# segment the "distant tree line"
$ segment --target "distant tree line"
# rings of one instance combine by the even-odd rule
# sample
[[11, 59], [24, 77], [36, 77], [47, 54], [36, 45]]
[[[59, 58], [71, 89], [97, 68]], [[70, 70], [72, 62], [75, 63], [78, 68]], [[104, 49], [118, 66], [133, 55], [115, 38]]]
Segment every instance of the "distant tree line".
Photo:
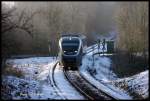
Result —
[[148, 43], [149, 38], [148, 31], [149, 22], [148, 15], [149, 15], [148, 8], [148, 2], [123, 2], [121, 3], [120, 4], [120, 8], [118, 13], [117, 16], [118, 33], [119, 33], [117, 37], [118, 38], [117, 43], [117, 48], [120, 50], [125, 51], [129, 54], [131, 61], [133, 56], [133, 55], [137, 55], [140, 54], [146, 58], [148, 57], [148, 49], [149, 41]]
[[[4, 4], [2, 4], [2, 15], [1, 13], [2, 21], [2, 55], [6, 56], [10, 54], [43, 54], [56, 55], [58, 51], [58, 41], [61, 33], [81, 33], [88, 37], [87, 38], [88, 44], [92, 44], [95, 40], [94, 38], [95, 36], [91, 33], [106, 33], [111, 30], [115, 26], [117, 25], [118, 34], [117, 38], [117, 49], [125, 51], [132, 54], [132, 53], [137, 54], [142, 53], [146, 58], [148, 51], [148, 10], [148, 2], [127, 2], [117, 3], [97, 2], [55, 2], [16, 2], [15, 7], [9, 8]], [[117, 12], [115, 16], [117, 16], [116, 19], [117, 23], [114, 23], [114, 12]], [[51, 52], [49, 52], [49, 48], [51, 48]]]
[[15, 2], [15, 6], [9, 9], [6, 5], [2, 3], [2, 53], [3, 57], [12, 56], [10, 55], [32, 54], [36, 54], [41, 55], [39, 54], [48, 55], [57, 55], [58, 51], [58, 39], [60, 38], [60, 34], [63, 33], [81, 33], [87, 36], [87, 41], [89, 45], [95, 40], [95, 36], [91, 33], [106, 33], [113, 28], [114, 24], [113, 23], [113, 15], [116, 8], [115, 4], [113, 3], [101, 2]]

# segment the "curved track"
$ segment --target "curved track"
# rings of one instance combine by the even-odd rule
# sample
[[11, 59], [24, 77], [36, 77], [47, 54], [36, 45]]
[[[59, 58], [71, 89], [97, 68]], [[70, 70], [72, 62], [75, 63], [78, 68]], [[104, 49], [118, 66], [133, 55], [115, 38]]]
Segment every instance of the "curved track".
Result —
[[[66, 78], [71, 84], [71, 86], [72, 84], [74, 88], [75, 87], [77, 91], [78, 91], [83, 95], [84, 95], [86, 99], [93, 100], [109, 100], [116, 99], [114, 98], [108, 94], [102, 91], [89, 82], [83, 77], [82, 77], [78, 71], [74, 71], [66, 70], [63, 69], [63, 72]], [[49, 72], [48, 79], [51, 85], [54, 89], [56, 92], [56, 94], [60, 96], [63, 100], [67, 100], [67, 98], [64, 94], [63, 96], [63, 91], [62, 93], [61, 88], [58, 87], [55, 80], [55, 69], [57, 65], [60, 62], [56, 62], [52, 68], [50, 68]]]
[[61, 95], [63, 94], [61, 90], [57, 85], [55, 81], [55, 79], [54, 72], [56, 67], [58, 63], [57, 61], [51, 69], [50, 67], [48, 78], [49, 81], [51, 86], [55, 89], [57, 95], [58, 95], [64, 100], [66, 100], [68, 98], [64, 96], [66, 95]]
[[63, 71], [65, 75], [65, 76], [70, 83], [82, 94], [88, 99], [91, 100], [97, 100], [95, 99], [100, 100], [114, 100], [116, 99], [106, 93], [102, 91], [96, 87], [94, 86], [81, 76], [80, 75], [78, 71], [67, 71], [63, 70]]

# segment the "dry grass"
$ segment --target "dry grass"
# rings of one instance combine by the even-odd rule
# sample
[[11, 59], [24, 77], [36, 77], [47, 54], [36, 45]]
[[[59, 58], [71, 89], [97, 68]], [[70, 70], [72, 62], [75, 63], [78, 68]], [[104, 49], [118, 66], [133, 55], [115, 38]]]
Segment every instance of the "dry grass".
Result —
[[115, 86], [125, 90], [125, 92], [126, 90], [128, 94], [133, 97], [134, 100], [140, 100], [144, 99], [141, 95], [136, 92], [133, 88], [129, 86], [125, 80], [117, 82], [113, 82], [113, 86], [114, 84]]
[[5, 65], [4, 69], [2, 70], [2, 74], [5, 75], [10, 75], [20, 77], [24, 77], [24, 73], [21, 69], [12, 67], [11, 65]]

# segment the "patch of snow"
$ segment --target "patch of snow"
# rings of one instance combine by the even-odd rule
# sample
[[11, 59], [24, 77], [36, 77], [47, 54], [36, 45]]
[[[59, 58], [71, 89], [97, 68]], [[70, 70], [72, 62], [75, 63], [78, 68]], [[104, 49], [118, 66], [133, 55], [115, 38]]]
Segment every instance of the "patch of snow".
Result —
[[[50, 71], [56, 62], [52, 57], [34, 57], [34, 58], [16, 59], [10, 59], [6, 61], [6, 64], [12, 66], [12, 68], [18, 68], [22, 70], [25, 74], [24, 78], [20, 78], [22, 79], [12, 76], [3, 78], [3, 83], [9, 84], [10, 85], [17, 89], [12, 89], [11, 94], [11, 95], [13, 98], [14, 99], [19, 99], [17, 100], [24, 99], [35, 99], [33, 100], [39, 99], [43, 100], [52, 99], [58, 99], [58, 100], [62, 99], [62, 97], [58, 95], [51, 82], [49, 79], [49, 75], [51, 74], [51, 71]], [[63, 93], [66, 97], [67, 95], [67, 99], [84, 99], [84, 97], [77, 92], [70, 84], [65, 78], [63, 73], [62, 70], [56, 69], [56, 75], [55, 75], [58, 80], [56, 80], [58, 84], [61, 88], [63, 91], [62, 95]], [[24, 85], [25, 82], [27, 87], [23, 87], [19, 88], [20, 86]], [[17, 96], [15, 95], [18, 94]]]
[[95, 70], [96, 71], [94, 75], [94, 77], [98, 79], [99, 80], [107, 81], [109, 80], [113, 80], [117, 79], [117, 75], [116, 77], [115, 73], [113, 73], [111, 67], [110, 69], [111, 64], [111, 60], [107, 57], [100, 57], [97, 55], [94, 56], [94, 60], [95, 62], [93, 66], [93, 61], [91, 60], [93, 60], [91, 56], [84, 56], [82, 64], [83, 64], [81, 68], [82, 70], [82, 68], [89, 71], [91, 70]]
[[[96, 44], [87, 48], [87, 53], [89, 53], [85, 55], [82, 60], [82, 66], [80, 67], [80, 71], [81, 75], [98, 88], [104, 90], [102, 91], [106, 92], [111, 95], [118, 99], [132, 99], [134, 98], [130, 96], [128, 91], [120, 87], [113, 85], [117, 83], [117, 85], [122, 86], [117, 82], [123, 82], [123, 85], [128, 85], [129, 87], [129, 89], [131, 89], [140, 95], [144, 97], [142, 98], [148, 98], [149, 91], [147, 90], [149, 89], [148, 82], [148, 71], [138, 74], [132, 77], [126, 78], [121, 78], [123, 79], [118, 78], [116, 74], [112, 71], [111, 64], [111, 59], [107, 57], [99, 55], [94, 55], [94, 60], [92, 56], [94, 52], [95, 53], [98, 52], [97, 46]], [[95, 49], [93, 52], [92, 47], [96, 47], [93, 49]], [[93, 60], [95, 61], [93, 64]], [[109, 54], [104, 54], [107, 55]]]
[[33, 58], [18, 59], [8, 59], [6, 62], [6, 64], [12, 65], [12, 67], [18, 68], [22, 70], [25, 74], [25, 79], [32, 80], [34, 78], [36, 78], [39, 73], [43, 70], [43, 66], [44, 66], [53, 61], [56, 61], [51, 57], [35, 57]]
[[37, 81], [33, 80], [31, 81], [22, 79], [12, 76], [7, 76], [3, 78], [2, 84], [10, 86], [12, 91], [11, 93], [12, 97], [12, 99], [31, 99], [29, 98], [34, 99], [38, 99], [39, 96], [33, 96], [40, 90], [38, 89], [40, 85], [39, 84]]
[[18, 59], [8, 59], [6, 62], [6, 64], [10, 64], [21, 65], [28, 66], [28, 64], [47, 64], [52, 61], [53, 61], [53, 58], [51, 57], [32, 57], [34, 58], [30, 58]]
[[49, 72], [52, 67], [54, 66], [55, 62], [51, 62], [53, 63], [50, 63], [46, 65], [45, 65], [41, 68], [43, 69], [41, 73], [38, 75], [37, 80], [40, 82], [42, 95], [41, 94], [40, 99], [44, 99], [42, 100], [47, 99], [61, 99], [61, 97], [57, 95], [57, 94], [52, 86], [50, 81], [49, 80], [49, 76], [50, 72]]
[[[34, 58], [16, 59], [10, 59], [5, 62], [9, 65], [12, 65], [12, 68], [19, 68], [25, 73], [25, 77], [20, 79], [13, 76], [8, 78], [3, 78], [3, 80], [8, 81], [10, 81], [5, 83], [10, 84], [10, 86], [13, 86], [17, 89], [12, 90], [12, 94], [10, 95], [14, 98], [12, 99], [44, 99], [42, 100], [51, 99], [60, 99], [62, 98], [58, 96], [52, 86], [51, 87], [49, 80], [48, 82], [49, 69], [52, 68], [56, 60], [55, 60], [51, 57], [34, 57]], [[23, 81], [27, 83], [27, 88], [19, 88], [20, 84], [21, 86], [23, 85], [22, 83]], [[15, 95], [19, 93], [19, 95], [15, 96]], [[34, 87], [32, 86], [33, 84], [34, 86]]]
[[[104, 57], [102, 57], [98, 55], [94, 55], [94, 61], [95, 61], [93, 64], [93, 56], [92, 58], [93, 51], [89, 52], [91, 53], [85, 55], [83, 58], [82, 62], [82, 66], [80, 67], [80, 71], [81, 75], [94, 85], [98, 88], [103, 90], [103, 91], [108, 93], [109, 94], [113, 96], [117, 99], [132, 99], [132, 97], [128, 95], [129, 94], [125, 91], [114, 86], [111, 82], [118, 79], [118, 77], [113, 72], [111, 68], [111, 60], [107, 57], [102, 56]], [[98, 49], [95, 49], [94, 53], [98, 52]], [[89, 49], [93, 48], [92, 47], [88, 48]], [[103, 48], [99, 48], [101, 49]], [[101, 51], [103, 50], [99, 50]]]
[[149, 77], [148, 79], [149, 75], [149, 71], [147, 70], [145, 71], [140, 73], [133, 76], [127, 78], [123, 78], [116, 81], [116, 83], [123, 83], [127, 85], [128, 85], [129, 89], [133, 89], [131, 90], [144, 98], [148, 98], [149, 96], [149, 85], [148, 87], [149, 83]]
[[[90, 61], [84, 61], [82, 66], [80, 68], [80, 72], [83, 77], [87, 79], [87, 80], [98, 88], [104, 90], [102, 91], [106, 92], [111, 95], [118, 99], [132, 99], [130, 96], [125, 93], [125, 91], [121, 91], [123, 90], [116, 88], [118, 87], [115, 87], [108, 82], [109, 81], [111, 80], [108, 78], [107, 72], [106, 74], [104, 73], [109, 71], [108, 70], [104, 72], [102, 72], [98, 70], [96, 70], [97, 73], [96, 78], [99, 80], [96, 80], [93, 76], [92, 77], [88, 71], [88, 66], [90, 67], [91, 67], [91, 63], [90, 66], [89, 65]], [[109, 61], [106, 62], [105, 59], [103, 60], [105, 63], [109, 63], [107, 62]], [[106, 64], [108, 65], [110, 64]], [[104, 66], [103, 68], [105, 68]], [[99, 70], [99, 67], [98, 68]]]
[[57, 85], [59, 86], [57, 87], [60, 87], [62, 92], [61, 95], [66, 97], [68, 99], [72, 99], [81, 100], [85, 99], [81, 94], [80, 96], [79, 92], [77, 92], [75, 88], [71, 86], [69, 82], [67, 81], [64, 75], [62, 68], [60, 68], [57, 64], [56, 68], [55, 73], [54, 77], [55, 75]]

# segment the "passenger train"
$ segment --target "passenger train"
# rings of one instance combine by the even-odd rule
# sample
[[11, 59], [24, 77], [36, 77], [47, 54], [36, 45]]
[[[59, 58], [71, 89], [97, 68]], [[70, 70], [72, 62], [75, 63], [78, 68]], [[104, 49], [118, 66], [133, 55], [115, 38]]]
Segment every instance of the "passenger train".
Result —
[[72, 70], [77, 70], [80, 65], [82, 65], [82, 57], [86, 52], [86, 50], [85, 50], [87, 46], [86, 43], [86, 37], [82, 35], [62, 35], [59, 41], [59, 54], [60, 64], [63, 65], [64, 69], [68, 69], [69, 66], [71, 69]]

